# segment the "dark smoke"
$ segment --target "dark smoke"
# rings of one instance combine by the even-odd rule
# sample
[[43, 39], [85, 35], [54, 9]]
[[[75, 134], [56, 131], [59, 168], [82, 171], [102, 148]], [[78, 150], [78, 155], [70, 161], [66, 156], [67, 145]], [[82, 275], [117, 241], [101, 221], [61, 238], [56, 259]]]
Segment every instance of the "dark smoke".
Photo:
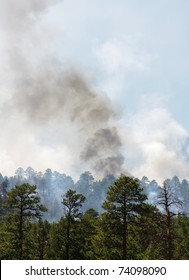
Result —
[[95, 131], [94, 135], [92, 138], [88, 139], [84, 149], [82, 153], [81, 152], [81, 157], [83, 160], [88, 161], [92, 163], [93, 168], [98, 174], [101, 173], [105, 174], [105, 175], [113, 173], [113, 174], [118, 175], [122, 172], [122, 166], [124, 162], [124, 157], [120, 154], [120, 150], [122, 146], [121, 140], [118, 131], [115, 127], [110, 127], [108, 128], [102, 129]]
[[110, 157], [99, 159], [97, 159], [94, 166], [93, 167], [97, 174], [101, 174], [107, 176], [105, 175], [113, 174], [117, 176], [118, 176], [122, 173], [126, 174], [124, 175], [129, 175], [129, 173], [125, 170], [123, 168], [124, 161], [124, 157], [120, 154], [118, 154], [118, 155]]
[[90, 138], [87, 142], [85, 149], [82, 154], [82, 158], [85, 160], [92, 159], [100, 156], [104, 154], [115, 153], [115, 151], [119, 149], [122, 146], [121, 141], [116, 128], [114, 126], [113, 128], [109, 128], [101, 129], [95, 132], [93, 138]]
[[81, 158], [85, 163], [89, 162], [96, 172], [101, 173], [104, 168], [105, 174], [110, 173], [116, 174], [122, 171], [123, 159], [120, 155], [122, 144], [117, 127], [111, 127], [117, 115], [110, 101], [106, 96], [102, 96], [94, 91], [88, 81], [84, 76], [74, 70], [64, 71], [54, 65], [54, 70], [48, 69], [48, 65], [41, 71], [33, 73], [29, 72], [32, 76], [25, 77], [17, 83], [17, 87], [9, 104], [10, 110], [18, 112], [27, 120], [28, 124], [38, 128], [43, 126], [47, 123], [61, 120], [60, 123], [63, 127], [67, 118], [71, 123], [76, 124], [78, 128], [78, 132], [84, 134], [86, 141], [83, 151], [81, 153]]
[[44, 62], [44, 64], [36, 70], [30, 69], [28, 64], [27, 69], [29, 73], [21, 73], [23, 74], [22, 78], [17, 81], [13, 97], [10, 103], [13, 109], [15, 108], [24, 113], [29, 121], [38, 123], [47, 122], [56, 117], [63, 114], [64, 110], [68, 114], [71, 121], [83, 123], [85, 127], [91, 129], [93, 125], [98, 127], [101, 122], [107, 122], [110, 118], [116, 116], [108, 98], [101, 96], [91, 89], [88, 81], [82, 74], [74, 70], [64, 70], [58, 65], [55, 62], [52, 68], [50, 64]]
[[[70, 130], [75, 130], [75, 137], [81, 160], [85, 163], [89, 164], [97, 173], [121, 173], [124, 159], [121, 155], [122, 144], [118, 130], [115, 126], [118, 116], [116, 111], [105, 93], [98, 92], [93, 88], [91, 80], [83, 73], [74, 67], [67, 67], [49, 54], [48, 50], [39, 61], [35, 58], [40, 56], [41, 49], [35, 46], [34, 42], [30, 38], [35, 39], [36, 28], [39, 16], [51, 5], [60, 1], [35, 0], [29, 1], [16, 1], [17, 7], [13, 0], [8, 0], [4, 7], [8, 14], [12, 13], [13, 18], [10, 22], [4, 17], [3, 17], [8, 34], [7, 37], [10, 68], [14, 77], [11, 81], [11, 97], [4, 108], [4, 113], [7, 118], [10, 114], [21, 117], [24, 121], [27, 128], [30, 127], [34, 134], [39, 131], [43, 132], [50, 123], [54, 130], [49, 132], [51, 134], [55, 131], [58, 138], [62, 140], [65, 127], [70, 125]], [[28, 46], [32, 51], [31, 56], [26, 50]], [[70, 153], [72, 153], [72, 147], [70, 147]], [[69, 135], [63, 137], [69, 138]]]

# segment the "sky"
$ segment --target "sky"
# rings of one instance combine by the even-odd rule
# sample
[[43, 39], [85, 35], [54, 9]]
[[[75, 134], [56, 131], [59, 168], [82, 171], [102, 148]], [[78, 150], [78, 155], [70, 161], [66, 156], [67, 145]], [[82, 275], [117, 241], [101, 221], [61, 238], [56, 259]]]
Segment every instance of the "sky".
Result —
[[156, 1], [144, 0], [63, 0], [0, 0], [0, 78], [0, 125], [1, 129], [0, 146], [0, 172], [4, 175], [12, 175], [18, 167], [26, 168], [30, 166], [39, 171], [43, 171], [48, 168], [76, 177], [81, 173], [89, 169], [96, 177], [113, 172], [117, 175], [120, 171], [140, 178], [144, 175], [161, 183], [165, 179], [177, 175], [180, 179], [189, 178], [189, 125], [188, 121], [189, 85], [189, 41], [188, 37], [189, 21], [188, 14], [189, 4], [188, 0], [160, 0]]

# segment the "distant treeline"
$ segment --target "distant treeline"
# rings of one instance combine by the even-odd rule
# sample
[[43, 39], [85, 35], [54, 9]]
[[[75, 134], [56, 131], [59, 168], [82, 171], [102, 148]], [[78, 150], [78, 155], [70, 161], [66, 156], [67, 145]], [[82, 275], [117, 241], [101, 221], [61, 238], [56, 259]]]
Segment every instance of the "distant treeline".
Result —
[[[90, 208], [93, 208], [100, 213], [103, 211], [102, 206], [103, 201], [105, 200], [108, 188], [114, 183], [117, 178], [111, 174], [106, 176], [100, 180], [95, 180], [92, 174], [88, 171], [81, 174], [78, 181], [75, 182], [71, 176], [47, 169], [44, 173], [35, 171], [33, 168], [29, 167], [25, 170], [19, 167], [16, 171], [14, 176], [4, 177], [0, 174], [0, 198], [6, 197], [6, 193], [12, 189], [16, 185], [20, 185], [24, 183], [28, 183], [31, 185], [36, 185], [39, 196], [43, 205], [48, 208], [48, 212], [44, 213], [44, 218], [51, 222], [54, 221], [59, 221], [63, 214], [62, 204], [61, 206], [62, 197], [69, 189], [76, 190], [77, 193], [81, 193], [86, 197], [86, 201], [82, 208], [83, 212]], [[188, 215], [189, 213], [189, 184], [187, 180], [180, 181], [176, 176], [171, 179], [165, 180], [166, 184], [171, 186], [172, 190], [177, 198], [178, 198], [183, 202], [182, 207], [177, 210]], [[145, 175], [139, 182], [148, 198], [148, 202], [156, 205], [156, 200], [160, 187], [154, 179], [151, 183]]]
[[[65, 193], [61, 196], [59, 208], [62, 214], [59, 220], [51, 222], [44, 219], [49, 210], [42, 202], [46, 202], [51, 185], [45, 188], [47, 182], [56, 178], [50, 170], [39, 178], [45, 181], [39, 186], [21, 182], [29, 178], [17, 175], [12, 178], [2, 178], [1, 186], [0, 231], [0, 259], [7, 259], [87, 259], [189, 259], [189, 219], [183, 209], [187, 203], [181, 199], [181, 194], [186, 196], [182, 189], [177, 188], [180, 184], [177, 177], [164, 181], [161, 189], [154, 181], [150, 183], [145, 177], [140, 181], [135, 178], [122, 175], [118, 180], [109, 175], [101, 181], [96, 182], [89, 172], [82, 174], [79, 181], [73, 184], [71, 189], [65, 188]], [[102, 194], [101, 199], [105, 196], [101, 204], [100, 212], [90, 206], [89, 199], [83, 194], [78, 192], [79, 188], [83, 192], [87, 186], [89, 187], [87, 194], [91, 201], [98, 198], [94, 186], [106, 186], [106, 190], [97, 189]], [[151, 204], [145, 192], [149, 192], [155, 203]], [[11, 186], [10, 182], [21, 180], [19, 185]], [[48, 200], [52, 215], [52, 210], [57, 209], [54, 204], [50, 205], [50, 200]], [[31, 176], [30, 180], [36, 179], [38, 176]], [[69, 176], [67, 182], [73, 182]], [[108, 181], [114, 181], [107, 187]], [[183, 181], [187, 188], [187, 182]], [[84, 184], [87, 180], [88, 186]], [[83, 185], [81, 183], [83, 178]]]

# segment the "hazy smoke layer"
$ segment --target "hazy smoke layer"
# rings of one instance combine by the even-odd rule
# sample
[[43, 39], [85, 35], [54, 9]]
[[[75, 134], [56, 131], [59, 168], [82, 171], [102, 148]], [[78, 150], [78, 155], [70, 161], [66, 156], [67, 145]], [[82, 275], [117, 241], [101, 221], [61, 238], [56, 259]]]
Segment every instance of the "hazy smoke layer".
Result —
[[[130, 119], [118, 121], [120, 116], [108, 97], [105, 93], [96, 90], [94, 76], [84, 70], [75, 62], [70, 63], [67, 58], [60, 59], [64, 46], [58, 44], [60, 38], [64, 36], [64, 27], [51, 22], [53, 16], [49, 13], [58, 5], [62, 5], [60, 0], [0, 0], [1, 7], [0, 12], [0, 57], [1, 61], [0, 68], [0, 95], [1, 99], [0, 108], [0, 126], [1, 130], [0, 145], [0, 172], [12, 175], [16, 168], [31, 166], [35, 169], [44, 171], [49, 168], [75, 176], [86, 170], [91, 170], [97, 175], [126, 173], [124, 163], [131, 174], [140, 178], [145, 175], [152, 179], [157, 179], [161, 185], [162, 180], [177, 175], [182, 178], [188, 177], [189, 163], [188, 132], [170, 115], [165, 106], [156, 105], [156, 97], [154, 102], [145, 99], [146, 104]], [[118, 48], [118, 61], [122, 63], [122, 56], [125, 55], [125, 50], [120, 52]], [[107, 67], [112, 67], [112, 51], [110, 51], [110, 58]], [[111, 86], [115, 82], [117, 87], [119, 80], [111, 77], [112, 81]], [[124, 76], [121, 69], [121, 74], [116, 67], [116, 74]], [[108, 56], [106, 48], [101, 55]], [[134, 58], [134, 65], [137, 65], [138, 57]]]
[[[11, 76], [9, 79], [9, 91], [10, 97], [2, 109], [3, 115], [10, 120], [10, 115], [14, 116], [14, 121], [18, 120], [20, 124], [15, 123], [15, 127], [21, 125], [23, 137], [19, 135], [20, 141], [24, 141], [21, 146], [26, 146], [27, 137], [30, 139], [27, 144], [31, 144], [28, 151], [31, 157], [31, 166], [33, 158], [31, 149], [37, 144], [46, 146], [54, 149], [54, 153], [63, 151], [65, 146], [69, 155], [73, 162], [79, 160], [90, 165], [88, 168], [93, 168], [98, 174], [109, 173], [118, 174], [122, 171], [122, 167], [124, 160], [120, 154], [122, 145], [118, 130], [114, 127], [117, 114], [110, 101], [104, 93], [96, 92], [91, 85], [92, 83], [89, 78], [75, 67], [70, 67], [59, 62], [51, 54], [50, 49], [46, 48], [44, 54], [39, 60], [37, 59], [41, 52], [41, 47], [34, 46], [39, 35], [36, 26], [47, 7], [59, 1], [20, 1], [16, 1], [8, 0], [2, 9], [9, 18], [11, 13], [11, 22], [4, 15], [2, 20], [7, 32], [5, 35], [7, 50], [7, 59]], [[67, 160], [62, 152], [65, 162]], [[31, 55], [27, 52], [31, 49]]]
[[119, 161], [120, 155], [119, 156], [122, 145], [118, 130], [111, 126], [116, 115], [115, 111], [108, 98], [97, 93], [92, 90], [86, 78], [74, 70], [62, 71], [59, 67], [49, 70], [47, 65], [42, 72], [38, 71], [33, 73], [29, 72], [32, 76], [25, 78], [23, 72], [23, 78], [17, 84], [17, 86], [9, 105], [9, 111], [15, 111], [20, 114], [30, 125], [41, 129], [46, 123], [53, 122], [58, 129], [60, 134], [59, 138], [61, 138], [62, 130], [65, 122], [69, 122], [74, 123], [77, 127], [77, 131], [76, 140], [80, 145], [79, 149], [82, 150], [83, 143], [78, 139], [78, 135], [82, 133], [82, 137], [86, 142], [81, 153], [81, 159], [86, 162], [89, 162], [92, 167], [97, 171], [103, 173], [102, 164], [103, 160], [105, 173], [109, 172], [114, 174], [122, 171], [123, 157]]
[[160, 185], [166, 178], [170, 178], [176, 174], [180, 178], [188, 178], [189, 158], [189, 148], [188, 141], [189, 137], [188, 133], [171, 115], [163, 106], [152, 106], [147, 105], [137, 112], [133, 117], [128, 124], [127, 131], [124, 128], [123, 136], [124, 146], [126, 151], [125, 156], [125, 160], [128, 164], [128, 169], [132, 174], [136, 174], [140, 179], [145, 174], [151, 179], [156, 179]]

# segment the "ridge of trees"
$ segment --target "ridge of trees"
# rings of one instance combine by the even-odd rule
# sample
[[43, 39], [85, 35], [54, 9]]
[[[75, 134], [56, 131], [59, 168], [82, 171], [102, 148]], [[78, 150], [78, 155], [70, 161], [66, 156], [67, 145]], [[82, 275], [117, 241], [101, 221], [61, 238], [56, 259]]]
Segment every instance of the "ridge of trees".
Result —
[[[141, 181], [136, 178], [122, 175], [117, 179], [110, 175], [96, 182], [90, 173], [86, 171], [71, 188], [64, 188], [65, 192], [60, 195], [62, 214], [58, 221], [46, 221], [44, 213], [49, 211], [44, 203], [48, 197], [50, 189], [41, 184], [40, 188], [33, 184], [23, 183], [23, 178], [16, 176], [16, 180], [20, 179], [21, 185], [10, 186], [11, 178], [4, 178], [0, 185], [1, 189], [0, 242], [0, 259], [189, 259], [189, 218], [182, 209], [186, 209], [188, 198], [187, 193], [188, 183], [185, 179], [181, 184], [176, 176], [171, 180], [165, 180], [160, 188], [155, 181], [149, 182], [145, 176]], [[92, 199], [101, 199], [101, 207], [99, 211], [89, 205]], [[46, 183], [53, 179], [49, 170], [45, 175], [48, 179]], [[102, 182], [106, 186], [106, 190], [102, 189]], [[86, 190], [86, 196], [82, 193]], [[94, 189], [96, 185], [98, 192]], [[149, 200], [148, 193], [151, 195]]]
[[[4, 177], [0, 174], [0, 200], [4, 199], [7, 192], [11, 190], [16, 185], [20, 185], [26, 183], [37, 186], [37, 191], [41, 199], [41, 203], [48, 209], [48, 212], [44, 212], [43, 217], [49, 221], [57, 221], [63, 216], [62, 201], [61, 196], [66, 193], [69, 189], [76, 190], [77, 193], [81, 193], [87, 198], [81, 210], [85, 211], [90, 208], [93, 208], [100, 213], [103, 212], [102, 204], [106, 198], [106, 196], [109, 186], [113, 184], [117, 178], [111, 174], [106, 176], [100, 180], [96, 180], [89, 171], [82, 173], [78, 179], [74, 181], [72, 177], [62, 173], [48, 169], [44, 173], [36, 171], [29, 166], [25, 171], [22, 167], [17, 169], [14, 176]], [[187, 180], [180, 181], [176, 175], [171, 179], [167, 179], [166, 182], [174, 191], [175, 198], [182, 200], [182, 209], [179, 208], [178, 211], [183, 212], [187, 215], [189, 215], [189, 184]], [[140, 184], [148, 198], [148, 202], [151, 204], [156, 205], [156, 201], [159, 191], [161, 188], [155, 180], [149, 181], [147, 177], [144, 176], [140, 181], [139, 179]], [[0, 205], [0, 213], [2, 211]]]

